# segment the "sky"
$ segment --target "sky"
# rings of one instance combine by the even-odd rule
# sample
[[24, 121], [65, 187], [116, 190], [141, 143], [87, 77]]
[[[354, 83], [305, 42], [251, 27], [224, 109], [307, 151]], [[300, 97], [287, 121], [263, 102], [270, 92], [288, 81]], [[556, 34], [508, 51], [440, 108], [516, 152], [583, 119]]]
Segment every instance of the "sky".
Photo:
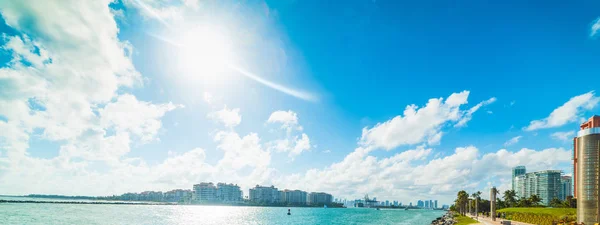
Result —
[[504, 1], [495, 3], [480, 1], [398, 1], [370, 0], [335, 2], [282, 0], [278, 1], [140, 0], [78, 0], [48, 1], [0, 1], [0, 194], [110, 195], [151, 190], [191, 189], [193, 184], [204, 182], [223, 182], [239, 184], [246, 195], [254, 185], [274, 185], [278, 188], [328, 192], [341, 199], [357, 199], [366, 195], [405, 203], [437, 198], [441, 203], [450, 204], [459, 190], [488, 192], [493, 185], [504, 191], [510, 187], [512, 166], [525, 165], [529, 171], [557, 169], [571, 175], [572, 140], [581, 122], [600, 112], [597, 79], [600, 73], [600, 3], [589, 1]]

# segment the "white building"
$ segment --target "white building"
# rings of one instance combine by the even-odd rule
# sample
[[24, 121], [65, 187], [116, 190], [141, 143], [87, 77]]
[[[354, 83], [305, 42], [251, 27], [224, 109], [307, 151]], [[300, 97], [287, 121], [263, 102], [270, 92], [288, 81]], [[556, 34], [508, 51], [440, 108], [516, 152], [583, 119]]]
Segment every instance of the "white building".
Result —
[[285, 189], [287, 190], [281, 191], [281, 202], [292, 205], [306, 205], [307, 201], [307, 192], [299, 190], [289, 190]]
[[562, 171], [558, 170], [544, 170], [546, 171], [533, 172], [522, 175], [516, 176], [514, 180], [515, 191], [518, 197], [523, 198], [527, 198], [534, 194], [540, 197], [543, 205], [549, 205], [550, 201], [555, 198], [559, 198], [561, 190], [561, 175]]
[[217, 189], [212, 182], [207, 183], [203, 182], [203, 183], [193, 185], [194, 195], [194, 201], [199, 202], [213, 202], [217, 200]]
[[273, 186], [269, 187], [267, 187], [256, 185], [257, 186], [249, 190], [249, 200], [253, 202], [260, 203], [269, 203], [269, 204], [282, 202], [281, 201], [281, 195], [279, 190]]
[[239, 186], [238, 185], [222, 183], [218, 183], [217, 186], [216, 192], [216, 196], [217, 200], [225, 202], [241, 202], [242, 200], [242, 192]]
[[169, 191], [164, 193], [164, 201], [173, 202], [189, 202], [192, 196], [192, 192], [191, 190], [175, 189], [176, 190]]

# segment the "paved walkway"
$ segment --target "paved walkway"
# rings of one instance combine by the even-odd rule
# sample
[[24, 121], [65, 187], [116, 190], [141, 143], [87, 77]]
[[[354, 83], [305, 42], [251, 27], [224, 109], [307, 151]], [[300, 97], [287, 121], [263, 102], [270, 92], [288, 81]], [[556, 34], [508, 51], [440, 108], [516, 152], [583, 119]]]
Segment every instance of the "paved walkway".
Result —
[[[505, 220], [506, 219], [496, 218], [496, 221], [492, 221], [490, 217], [480, 217], [476, 218], [473, 216], [469, 216], [472, 217], [472, 218], [477, 220], [481, 223], [477, 223], [480, 225], [501, 225], [501, 221]], [[521, 222], [515, 221], [511, 221], [511, 225], [534, 225], [532, 224]]]

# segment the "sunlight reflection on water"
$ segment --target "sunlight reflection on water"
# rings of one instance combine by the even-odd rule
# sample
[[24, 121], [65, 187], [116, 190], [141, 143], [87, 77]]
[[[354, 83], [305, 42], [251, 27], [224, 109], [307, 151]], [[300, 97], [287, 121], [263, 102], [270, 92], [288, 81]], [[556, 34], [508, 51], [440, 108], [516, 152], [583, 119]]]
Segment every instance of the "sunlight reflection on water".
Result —
[[252, 225], [259, 224], [299, 224], [303, 225], [316, 224], [400, 224], [415, 225], [428, 224], [434, 219], [442, 215], [444, 211], [418, 210], [378, 210], [361, 208], [337, 209], [331, 208], [327, 209], [319, 208], [290, 208], [292, 215], [286, 215], [288, 208], [282, 207], [244, 207], [222, 206], [190, 206], [180, 205], [170, 206], [148, 205], [86, 205], [64, 204], [19, 204], [9, 203], [0, 205], [0, 224], [85, 224], [112, 225], [116, 224], [139, 225], [153, 224], [162, 225], [205, 224], [209, 225], [220, 224]]

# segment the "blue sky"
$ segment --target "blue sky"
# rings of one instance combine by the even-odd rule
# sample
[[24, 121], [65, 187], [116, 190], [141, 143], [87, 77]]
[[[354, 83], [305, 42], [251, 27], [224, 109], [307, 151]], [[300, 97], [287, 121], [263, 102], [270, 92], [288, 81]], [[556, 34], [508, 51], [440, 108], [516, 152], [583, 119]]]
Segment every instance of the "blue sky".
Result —
[[191, 187], [195, 183], [206, 181], [239, 183], [244, 188], [260, 184], [311, 191], [326, 191], [343, 198], [357, 198], [367, 194], [383, 199], [415, 202], [419, 199], [439, 199], [448, 204], [459, 189], [487, 191], [492, 184], [506, 190], [510, 185], [510, 166], [525, 165], [532, 170], [557, 169], [570, 173], [570, 141], [582, 120], [599, 113], [596, 78], [599, 72], [600, 44], [596, 32], [600, 27], [600, 3], [551, 1], [489, 3], [478, 1], [451, 2], [353, 1], [323, 3], [319, 1], [271, 1], [125, 0], [117, 1], [88, 1], [34, 3], [30, 1], [0, 3], [2, 41], [0, 81], [0, 175], [9, 185], [0, 187], [0, 194], [38, 193], [100, 195]]

